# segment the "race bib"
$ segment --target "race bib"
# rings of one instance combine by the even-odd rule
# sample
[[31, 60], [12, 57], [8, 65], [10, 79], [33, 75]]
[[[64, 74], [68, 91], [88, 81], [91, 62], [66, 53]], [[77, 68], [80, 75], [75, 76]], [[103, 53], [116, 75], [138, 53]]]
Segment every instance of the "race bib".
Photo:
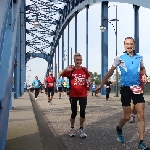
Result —
[[53, 83], [49, 83], [48, 82], [49, 86], [53, 86]]
[[130, 86], [130, 88], [133, 92], [135, 94], [139, 94], [143, 93], [142, 87], [138, 85], [132, 85], [134, 86]]

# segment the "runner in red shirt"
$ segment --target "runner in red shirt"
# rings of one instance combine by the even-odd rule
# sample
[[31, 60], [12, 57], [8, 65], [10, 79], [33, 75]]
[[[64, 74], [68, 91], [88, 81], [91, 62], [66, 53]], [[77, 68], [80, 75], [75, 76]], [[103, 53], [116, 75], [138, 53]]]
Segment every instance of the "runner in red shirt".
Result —
[[75, 135], [75, 131], [74, 126], [75, 120], [77, 113], [77, 102], [79, 99], [80, 111], [80, 130], [79, 128], [80, 137], [83, 138], [87, 136], [83, 130], [83, 124], [85, 120], [85, 111], [87, 103], [87, 79], [90, 84], [90, 75], [87, 69], [86, 68], [81, 66], [82, 62], [82, 55], [79, 54], [81, 53], [76, 53], [74, 56], [74, 60], [75, 66], [71, 65], [71, 66], [66, 67], [66, 69], [65, 69], [59, 73], [59, 76], [67, 77], [69, 79], [70, 85], [69, 95], [70, 99], [71, 107], [72, 112], [70, 120], [71, 124], [71, 128], [69, 134], [69, 136], [74, 137]]
[[54, 89], [56, 85], [56, 81], [55, 76], [54, 78], [52, 72], [49, 72], [49, 76], [47, 78], [46, 76], [45, 83], [45, 87], [47, 87], [48, 101], [48, 105], [52, 104], [52, 100], [54, 93]]

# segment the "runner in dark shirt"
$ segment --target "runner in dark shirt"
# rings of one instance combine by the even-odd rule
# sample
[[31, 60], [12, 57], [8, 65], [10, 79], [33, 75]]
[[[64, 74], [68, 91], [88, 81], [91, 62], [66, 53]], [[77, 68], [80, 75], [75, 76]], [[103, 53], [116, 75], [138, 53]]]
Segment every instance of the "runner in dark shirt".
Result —
[[106, 91], [106, 100], [110, 99], [109, 98], [109, 94], [111, 90], [111, 88], [112, 82], [108, 79], [109, 80], [105, 83]]

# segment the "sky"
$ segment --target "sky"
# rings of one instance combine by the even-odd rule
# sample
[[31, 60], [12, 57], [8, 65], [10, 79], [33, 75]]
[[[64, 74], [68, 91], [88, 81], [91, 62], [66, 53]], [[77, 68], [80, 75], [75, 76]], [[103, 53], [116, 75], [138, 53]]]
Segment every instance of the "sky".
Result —
[[[101, 73], [101, 33], [100, 29], [101, 23], [101, 3], [89, 6], [89, 26], [88, 30], [89, 34], [89, 43], [88, 47], [89, 51], [88, 68], [89, 71], [94, 72]], [[122, 53], [124, 50], [124, 46], [123, 44], [125, 37], [134, 37], [134, 12], [133, 5], [124, 3], [115, 3], [109, 2], [109, 7], [110, 5], [108, 17], [110, 20], [115, 18], [115, 8], [113, 5], [118, 5], [118, 29], [117, 27], [118, 33], [118, 53]], [[144, 63], [147, 71], [147, 75], [150, 76], [150, 69], [149, 65], [150, 53], [150, 46], [149, 42], [150, 36], [150, 20], [147, 14], [150, 14], [150, 9], [146, 8], [140, 7], [139, 16], [140, 21], [139, 28], [140, 26], [139, 33], [140, 36], [139, 41], [139, 53], [143, 55]], [[82, 66], [86, 66], [86, 60], [85, 56], [86, 52], [86, 25], [85, 21], [86, 17], [86, 10], [84, 9], [78, 14], [77, 25], [77, 51], [82, 54], [83, 58], [83, 62]], [[33, 81], [35, 76], [38, 76], [41, 81], [43, 81], [46, 71], [47, 67], [47, 63], [44, 59], [40, 58], [33, 58], [35, 59], [30, 59], [26, 65], [27, 67], [26, 77], [27, 77], [26, 81], [30, 83]], [[108, 38], [108, 68], [110, 68], [116, 55], [115, 51], [116, 47], [115, 42], [116, 42], [115, 38], [115, 34], [113, 26], [109, 23]], [[74, 17], [70, 23], [70, 40], [69, 44], [72, 48], [74, 55], [75, 43], [75, 26]], [[67, 27], [64, 32], [64, 49], [66, 50], [65, 54], [67, 55]], [[60, 55], [59, 66], [60, 70], [62, 69], [61, 65], [62, 61], [62, 55], [61, 51], [62, 43], [62, 39], [59, 40]], [[64, 64], [67, 68], [67, 59]], [[32, 37], [27, 36], [27, 40]], [[27, 47], [27, 51], [30, 51], [29, 47]], [[49, 52], [49, 48], [44, 51]], [[68, 58], [71, 59], [71, 57]], [[57, 57], [56, 60], [57, 62]]]

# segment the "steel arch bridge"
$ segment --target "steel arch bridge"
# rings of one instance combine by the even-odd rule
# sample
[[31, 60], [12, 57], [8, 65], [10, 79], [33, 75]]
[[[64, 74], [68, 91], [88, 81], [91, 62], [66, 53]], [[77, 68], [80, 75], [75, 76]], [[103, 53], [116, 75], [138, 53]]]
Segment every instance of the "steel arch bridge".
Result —
[[[23, 85], [25, 78], [26, 64], [29, 60], [32, 55], [33, 58], [38, 57], [45, 59], [48, 63], [47, 71], [53, 68], [53, 63], [56, 70], [56, 52], [58, 55], [58, 66], [57, 71], [59, 71], [59, 62], [64, 56], [64, 29], [68, 27], [68, 56], [69, 58], [69, 24], [72, 18], [75, 17], [75, 52], [77, 52], [77, 18], [78, 14], [82, 9], [86, 8], [86, 65], [88, 68], [88, 8], [93, 4], [97, 3], [101, 3], [102, 10], [101, 14], [102, 18], [108, 19], [108, 1], [98, 0], [39, 0], [38, 2], [35, 0], [30, 0], [30, 4], [27, 6], [25, 0], [6, 0], [1, 3], [0, 8], [0, 21], [1, 19], [0, 28], [0, 93], [0, 150], [5, 150], [6, 137], [8, 122], [9, 111], [11, 108], [12, 80], [14, 73], [15, 98], [19, 98], [20, 96], [24, 94]], [[134, 26], [135, 34], [135, 38], [137, 45], [136, 51], [139, 52], [139, 14], [138, 14], [140, 5], [150, 9], [150, 4], [149, 0], [109, 0], [109, 2], [119, 2], [133, 4], [135, 25]], [[108, 69], [108, 29], [106, 32], [102, 33], [101, 46], [102, 61], [101, 65], [101, 73], [103, 78]], [[62, 36], [62, 58], [59, 57], [59, 41]], [[39, 21], [41, 24], [38, 29], [33, 26], [33, 21]], [[103, 24], [108, 28], [108, 21]], [[30, 48], [32, 50], [27, 51], [26, 47]], [[64, 63], [62, 63], [62, 70], [64, 67]], [[55, 57], [55, 62], [53, 62], [53, 57]], [[70, 63], [68, 58], [68, 65]]]

